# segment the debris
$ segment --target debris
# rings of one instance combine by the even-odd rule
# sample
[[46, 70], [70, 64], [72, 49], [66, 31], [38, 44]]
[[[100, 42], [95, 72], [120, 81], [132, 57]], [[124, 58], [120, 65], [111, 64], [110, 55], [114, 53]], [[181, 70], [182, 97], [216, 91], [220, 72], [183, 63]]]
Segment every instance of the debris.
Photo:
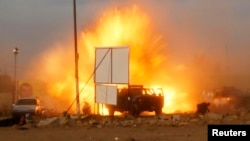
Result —
[[98, 125], [99, 123], [99, 122], [93, 119], [92, 119], [88, 121], [89, 125]]
[[36, 128], [37, 126], [35, 124], [31, 123], [27, 123], [22, 126], [20, 127], [28, 129], [32, 128]]
[[53, 118], [48, 118], [44, 120], [41, 120], [37, 125], [38, 127], [47, 126], [52, 126], [59, 125], [59, 118], [57, 117], [51, 117]]
[[67, 112], [63, 112], [61, 116], [59, 117], [59, 121], [60, 125], [67, 126], [69, 125], [70, 116]]
[[241, 116], [241, 120], [246, 121], [248, 121], [250, 118], [250, 112], [242, 115]]
[[89, 103], [85, 101], [84, 101], [82, 109], [82, 110], [83, 115], [87, 116], [85, 115], [90, 115], [91, 113], [91, 107]]
[[220, 114], [210, 112], [205, 114], [205, 119], [210, 120], [220, 120], [224, 117]]
[[200, 114], [204, 115], [205, 113], [210, 112], [209, 108], [208, 108], [210, 104], [211, 103], [203, 102], [199, 104], [197, 104], [197, 109], [196, 114]]
[[223, 122], [234, 122], [232, 121], [238, 120], [238, 116], [234, 114], [230, 115], [225, 115], [223, 119]]
[[156, 125], [157, 124], [157, 120], [153, 119], [148, 119], [148, 124], [152, 126], [152, 125]]
[[172, 119], [173, 122], [180, 121], [181, 118], [180, 115], [172, 115], [171, 119]]
[[189, 125], [189, 122], [181, 122], [180, 121], [179, 126], [185, 126]]

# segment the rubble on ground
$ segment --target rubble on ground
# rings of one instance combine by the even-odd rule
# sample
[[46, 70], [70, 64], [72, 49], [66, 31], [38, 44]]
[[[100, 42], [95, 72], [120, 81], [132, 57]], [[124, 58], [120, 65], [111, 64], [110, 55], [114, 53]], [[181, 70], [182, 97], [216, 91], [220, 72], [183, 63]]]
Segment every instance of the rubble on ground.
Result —
[[[232, 114], [222, 114], [210, 112], [209, 112], [204, 115], [186, 114], [177, 114], [167, 115], [169, 114], [158, 116], [148, 116], [132, 117], [134, 118], [128, 117], [122, 117], [116, 116], [118, 117], [92, 115], [82, 118], [71, 118], [67, 120], [69, 122], [66, 122], [65, 118], [62, 118], [61, 120], [65, 119], [65, 123], [60, 122], [60, 119], [61, 118], [56, 117], [58, 118], [47, 119], [47, 122], [42, 123], [42, 121], [38, 124], [48, 126], [54, 126], [55, 124], [58, 126], [62, 126], [66, 124], [70, 126], [83, 126], [93, 128], [117, 127], [130, 127], [134, 128], [142, 126], [169, 126], [180, 127], [192, 125], [203, 125], [216, 123], [217, 124], [233, 123], [244, 124], [250, 123], [250, 113], [246, 113], [242, 115]], [[71, 121], [71, 124], [68, 123]]]
[[242, 113], [223, 114], [210, 112], [205, 113], [207, 114], [199, 114], [201, 115], [193, 114], [163, 114], [159, 116], [140, 116], [136, 117], [128, 116], [104, 116], [96, 115], [82, 116], [78, 116], [72, 115], [65, 113], [57, 117], [53, 117], [45, 118], [39, 120], [35, 122], [28, 122], [21, 127], [29, 128], [52, 127], [68, 127], [79, 126], [93, 128], [119, 127], [126, 128], [148, 127], [161, 126], [184, 127], [192, 125], [196, 125], [219, 124], [228, 124], [232, 123], [237, 124], [250, 124], [250, 112]]
[[59, 118], [57, 117], [50, 117], [52, 118], [43, 119], [45, 120], [40, 120], [40, 122], [38, 122], [37, 126], [40, 127], [52, 126], [56, 126], [59, 125]]

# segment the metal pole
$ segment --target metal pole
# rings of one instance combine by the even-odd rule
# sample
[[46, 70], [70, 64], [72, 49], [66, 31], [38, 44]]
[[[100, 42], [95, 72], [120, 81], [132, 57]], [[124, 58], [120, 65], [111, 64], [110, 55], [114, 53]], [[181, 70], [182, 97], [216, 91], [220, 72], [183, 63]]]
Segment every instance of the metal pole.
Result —
[[17, 88], [16, 75], [16, 58], [17, 54], [14, 54], [14, 88], [13, 99], [13, 103], [15, 103], [17, 94]]
[[77, 46], [77, 31], [76, 16], [76, 0], [73, 0], [73, 5], [74, 21], [74, 39], [75, 55], [75, 73], [76, 89], [76, 110], [78, 117], [80, 114], [80, 109], [79, 94], [79, 83], [78, 68], [78, 60], [79, 58]]
[[17, 54], [19, 53], [19, 49], [18, 48], [14, 48], [13, 50], [14, 56], [14, 88], [13, 99], [13, 103], [15, 103], [17, 96], [17, 80], [16, 76], [18, 75], [16, 75], [17, 73], [16, 69], [17, 70], [16, 68], [17, 64], [16, 66], [17, 62]]

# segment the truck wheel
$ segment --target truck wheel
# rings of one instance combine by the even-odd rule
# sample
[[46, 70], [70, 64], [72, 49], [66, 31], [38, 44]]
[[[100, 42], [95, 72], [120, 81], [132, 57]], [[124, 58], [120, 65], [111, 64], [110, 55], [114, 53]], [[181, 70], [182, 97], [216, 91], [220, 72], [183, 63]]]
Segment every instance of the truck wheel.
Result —
[[131, 108], [131, 112], [130, 112], [132, 116], [139, 116], [140, 112], [139, 108], [137, 104], [133, 104]]
[[160, 108], [156, 108], [155, 113], [156, 116], [158, 116], [162, 114], [162, 109]]

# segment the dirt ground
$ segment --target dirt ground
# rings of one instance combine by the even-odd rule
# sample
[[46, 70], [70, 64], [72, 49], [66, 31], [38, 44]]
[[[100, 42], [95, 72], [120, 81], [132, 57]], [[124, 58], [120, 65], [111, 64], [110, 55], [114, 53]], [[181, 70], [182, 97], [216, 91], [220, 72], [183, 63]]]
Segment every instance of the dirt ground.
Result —
[[211, 112], [201, 116], [201, 115], [190, 114], [170, 115], [154, 116], [126, 117], [92, 116], [94, 115], [81, 118], [76, 118], [72, 115], [67, 121], [64, 116], [40, 118], [36, 119], [33, 124], [28, 123], [22, 126], [15, 125], [4, 127], [0, 127], [0, 141], [207, 141], [207, 126], [210, 124], [250, 124], [250, 112], [235, 114], [220, 114]]
[[169, 126], [155, 126], [143, 125], [145, 126], [131, 127], [106, 127], [100, 128], [79, 126], [67, 127], [49, 127], [37, 128], [19, 129], [12, 127], [0, 127], [1, 140], [6, 141], [116, 141], [114, 140], [123, 141], [185, 141], [203, 141], [207, 140], [207, 126], [203, 125], [195, 125], [179, 127]]

